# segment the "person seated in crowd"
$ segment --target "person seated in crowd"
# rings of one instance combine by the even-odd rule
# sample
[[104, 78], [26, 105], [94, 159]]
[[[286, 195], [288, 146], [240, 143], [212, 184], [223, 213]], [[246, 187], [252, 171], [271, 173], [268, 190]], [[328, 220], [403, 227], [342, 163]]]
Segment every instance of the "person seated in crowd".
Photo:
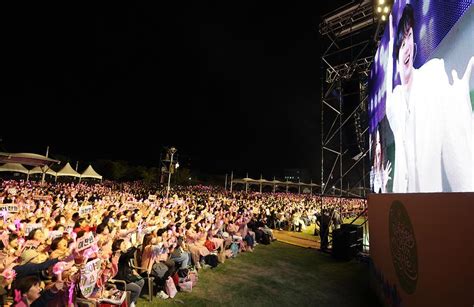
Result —
[[51, 251], [49, 257], [50, 259], [59, 258], [64, 258], [68, 257], [71, 253], [71, 252], [68, 247], [68, 240], [64, 236], [53, 239], [50, 248]]
[[118, 267], [118, 271], [114, 279], [123, 280], [126, 282], [126, 288], [120, 290], [126, 290], [131, 292], [131, 304], [135, 305], [139, 297], [143, 287], [145, 283], [144, 279], [140, 276], [138, 272], [130, 266], [130, 260], [134, 258], [136, 250], [136, 248], [127, 246], [126, 242], [122, 239], [118, 239], [113, 242], [112, 248], [112, 252], [117, 256], [119, 256]]
[[204, 246], [205, 240], [203, 242], [202, 238], [203, 234], [200, 231], [200, 223], [195, 225], [190, 221], [186, 226], [186, 244], [191, 254], [193, 264], [195, 265], [196, 269], [201, 269], [201, 257], [204, 257], [210, 254], [209, 250]]
[[[199, 186], [179, 189], [169, 198], [165, 198], [162, 192], [153, 203], [146, 198], [148, 191], [141, 183], [100, 184], [94, 185], [82, 184], [49, 184], [45, 186], [15, 181], [5, 181], [0, 184], [0, 202], [8, 197], [7, 189], [14, 187], [19, 191], [15, 200], [20, 212], [8, 213], [0, 222], [0, 273], [5, 275], [1, 285], [5, 288], [31, 275], [46, 282], [46, 288], [55, 287], [63, 294], [71, 292], [73, 297], [79, 295], [81, 291], [76, 285], [80, 282], [81, 271], [87, 264], [96, 259], [101, 261], [96, 277], [96, 288], [103, 290], [107, 281], [113, 278], [126, 280], [126, 288], [132, 292], [132, 302], [136, 303], [145, 282], [130, 265], [131, 260], [145, 269], [142, 273], [157, 271], [156, 276], [173, 275], [175, 271], [188, 269], [192, 262], [198, 269], [202, 267], [201, 260], [212, 252], [221, 252], [228, 257], [235, 255], [231, 249], [238, 245], [241, 251], [250, 250], [265, 236], [266, 244], [274, 238], [271, 227], [282, 228], [300, 214], [299, 220], [305, 225], [319, 209], [319, 205], [322, 200], [327, 210], [341, 207], [344, 214], [356, 215], [367, 207], [364, 200], [327, 197], [295, 195], [283, 193], [268, 194], [242, 193], [224, 194], [213, 188]], [[92, 205], [92, 212], [79, 216], [80, 206]], [[86, 249], [79, 249], [78, 243], [93, 234], [93, 241], [88, 240]], [[39, 228], [31, 230], [26, 236], [25, 231], [35, 223], [40, 224]], [[98, 298], [103, 291], [94, 291], [93, 298]], [[18, 286], [18, 291], [24, 296], [31, 287], [23, 291]]]
[[28, 276], [23, 278], [16, 281], [14, 285], [15, 295], [15, 307], [38, 306], [49, 306], [49, 302], [55, 299], [57, 293], [61, 286], [59, 285], [53, 289], [51, 289], [44, 291], [41, 286], [41, 281], [38, 277], [34, 276]]

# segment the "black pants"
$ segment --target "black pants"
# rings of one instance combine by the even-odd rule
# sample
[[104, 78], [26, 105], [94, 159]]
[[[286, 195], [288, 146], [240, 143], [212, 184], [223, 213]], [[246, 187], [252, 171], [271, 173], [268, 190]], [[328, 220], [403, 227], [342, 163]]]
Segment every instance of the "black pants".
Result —
[[328, 247], [328, 241], [329, 229], [328, 225], [321, 225], [320, 231], [321, 243], [321, 249], [327, 249]]

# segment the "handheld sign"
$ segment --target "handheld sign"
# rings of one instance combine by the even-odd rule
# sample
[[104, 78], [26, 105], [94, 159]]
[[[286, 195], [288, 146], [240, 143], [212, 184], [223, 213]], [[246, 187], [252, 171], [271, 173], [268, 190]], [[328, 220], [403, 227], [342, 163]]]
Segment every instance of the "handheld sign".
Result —
[[49, 233], [49, 237], [52, 241], [53, 240], [55, 239], [63, 236], [63, 232], [61, 231], [56, 230], [54, 231], [50, 231]]
[[91, 246], [94, 242], [94, 234], [91, 232], [87, 232], [85, 235], [78, 239], [77, 240], [76, 245], [77, 243], [77, 251], [81, 251], [86, 249]]
[[25, 250], [30, 249], [37, 249], [40, 243], [37, 241], [33, 240], [29, 240], [25, 242], [24, 247]]
[[92, 205], [86, 205], [88, 206], [83, 206], [79, 208], [79, 215], [82, 216], [87, 214], [91, 212], [92, 210]]
[[32, 224], [27, 224], [25, 230], [25, 236], [27, 236], [32, 230], [36, 229], [40, 228], [39, 229], [43, 228], [43, 225], [40, 223], [36, 223]]
[[81, 275], [79, 284], [82, 295], [87, 298], [91, 295], [95, 287], [99, 274], [98, 274], [101, 268], [101, 259], [97, 258], [87, 263], [81, 270]]

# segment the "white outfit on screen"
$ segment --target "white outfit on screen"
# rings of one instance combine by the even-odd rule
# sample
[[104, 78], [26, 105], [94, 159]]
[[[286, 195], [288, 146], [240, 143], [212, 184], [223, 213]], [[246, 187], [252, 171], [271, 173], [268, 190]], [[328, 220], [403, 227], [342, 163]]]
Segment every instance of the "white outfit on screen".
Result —
[[386, 114], [395, 139], [395, 157], [393, 191], [397, 193], [414, 192], [471, 191], [473, 186], [472, 173], [473, 158], [472, 147], [472, 110], [469, 95], [469, 91], [450, 84], [444, 68], [444, 61], [440, 59], [432, 59], [418, 69], [414, 69], [410, 93], [405, 90], [403, 85], [396, 86], [391, 97], [386, 104]]

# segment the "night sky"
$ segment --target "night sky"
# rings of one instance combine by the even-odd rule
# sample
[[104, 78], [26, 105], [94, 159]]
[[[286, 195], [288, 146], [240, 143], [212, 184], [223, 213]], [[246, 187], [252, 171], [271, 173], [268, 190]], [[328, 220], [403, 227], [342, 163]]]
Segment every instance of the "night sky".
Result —
[[85, 162], [100, 159], [120, 159], [148, 166], [158, 166], [163, 146], [174, 145], [183, 160], [190, 161], [192, 168], [220, 175], [233, 170], [242, 175], [246, 172], [257, 178], [261, 172], [268, 178], [286, 168], [305, 168], [317, 175], [320, 165], [320, 50], [317, 29], [320, 15], [347, 1], [321, 4], [316, 1], [287, 2], [279, 6], [272, 2], [196, 1], [193, 5], [181, 3], [174, 7], [166, 7], [161, 4], [151, 7], [140, 6], [74, 7], [20, 7], [2, 13], [2, 73], [0, 150], [10, 152], [32, 152], [44, 154], [48, 144], [52, 156], [58, 154]]

